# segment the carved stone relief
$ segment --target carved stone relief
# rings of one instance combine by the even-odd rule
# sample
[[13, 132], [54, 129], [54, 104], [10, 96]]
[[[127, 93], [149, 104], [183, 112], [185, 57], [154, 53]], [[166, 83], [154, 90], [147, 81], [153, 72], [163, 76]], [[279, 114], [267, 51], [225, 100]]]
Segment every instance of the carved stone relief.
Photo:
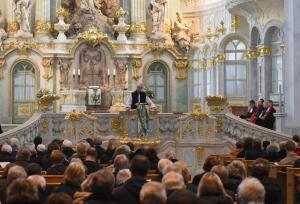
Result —
[[128, 64], [128, 60], [126, 59], [118, 59], [118, 61], [117, 59], [115, 63], [116, 65], [116, 73], [117, 71], [116, 75], [117, 79], [116, 80], [116, 86], [123, 89], [126, 88], [127, 83], [126, 74], [127, 76]]
[[69, 87], [70, 83], [70, 78], [69, 80], [71, 66], [72, 64], [72, 60], [70, 59], [59, 59], [58, 61], [58, 65], [60, 72], [60, 83], [62, 88], [66, 88]]

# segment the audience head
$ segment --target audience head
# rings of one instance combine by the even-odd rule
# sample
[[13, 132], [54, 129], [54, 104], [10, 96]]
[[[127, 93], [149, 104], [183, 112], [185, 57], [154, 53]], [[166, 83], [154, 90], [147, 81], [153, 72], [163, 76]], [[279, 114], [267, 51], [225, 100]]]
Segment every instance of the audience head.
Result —
[[11, 154], [12, 152], [12, 147], [8, 144], [3, 144], [1, 148], [1, 152], [4, 153]]
[[85, 141], [88, 143], [90, 147], [94, 147], [94, 140], [91, 138], [87, 138]]
[[56, 142], [52, 141], [52, 142], [48, 144], [47, 148], [48, 150], [48, 152], [50, 155], [52, 151], [55, 150], [59, 150], [60, 148], [58, 144]]
[[167, 200], [167, 204], [199, 204], [198, 199], [196, 195], [190, 191], [185, 189], [184, 189], [173, 192], [173, 193], [169, 196]]
[[34, 144], [36, 148], [39, 144], [42, 144], [42, 137], [38, 136], [37, 135], [34, 139]]
[[24, 147], [26, 146], [22, 147], [19, 149], [17, 153], [16, 158], [19, 160], [29, 161], [30, 159], [31, 154], [30, 150], [26, 147]]
[[293, 138], [292, 138], [295, 143], [299, 144], [300, 142], [300, 136], [298, 135], [293, 135]]
[[184, 189], [185, 187], [185, 183], [182, 175], [178, 173], [174, 172], [170, 172], [163, 176], [162, 180], [162, 184], [165, 186], [166, 190], [175, 190]]
[[280, 151], [286, 151], [286, 141], [281, 141], [279, 144]]
[[147, 157], [143, 155], [137, 155], [132, 159], [130, 169], [131, 172], [133, 177], [137, 176], [144, 177], [146, 176], [149, 169], [149, 162]]
[[102, 144], [102, 140], [100, 136], [96, 136], [98, 137], [94, 138], [94, 145], [97, 146], [101, 146]]
[[245, 178], [241, 183], [238, 188], [238, 203], [241, 204], [250, 204], [248, 203], [262, 204], [264, 203], [265, 195], [265, 191], [264, 187], [257, 178]]
[[116, 176], [116, 186], [119, 186], [123, 184], [130, 178], [131, 178], [131, 173], [129, 169], [123, 169], [119, 171]]
[[255, 101], [254, 100], [250, 100], [249, 103], [250, 108], [251, 107], [255, 107]]
[[269, 106], [269, 102], [267, 100], [263, 102], [263, 106], [264, 108], [268, 108]]
[[35, 175], [41, 175], [42, 171], [42, 169], [40, 165], [35, 163], [32, 163], [28, 165], [26, 169], [28, 176]]
[[73, 202], [72, 198], [69, 195], [65, 193], [54, 193], [56, 194], [51, 194], [48, 198], [46, 202], [46, 204], [72, 204]]
[[170, 160], [171, 161], [176, 160], [176, 155], [174, 151], [170, 150], [165, 153], [165, 158]]
[[244, 145], [243, 141], [242, 140], [238, 140], [236, 143], [236, 148], [238, 149], [242, 149]]
[[64, 154], [59, 150], [56, 150], [52, 151], [52, 152], [50, 156], [50, 158], [53, 164], [62, 164], [64, 159]]
[[252, 137], [248, 137], [244, 139], [244, 150], [248, 150], [252, 149], [252, 145], [253, 139]]
[[19, 146], [19, 140], [16, 138], [12, 138], [8, 140], [8, 144], [14, 149], [12, 150], [17, 150]]
[[84, 158], [86, 154], [87, 149], [89, 148], [89, 145], [90, 144], [81, 142], [77, 144], [76, 147], [76, 151], [79, 158]]
[[159, 172], [162, 174], [164, 169], [168, 166], [172, 164], [174, 164], [168, 159], [160, 159], [158, 163], [158, 167], [157, 167]]
[[253, 150], [257, 150], [260, 151], [261, 149], [261, 140], [256, 138], [252, 140], [252, 148]]
[[96, 172], [89, 174], [86, 179], [82, 182], [81, 187], [82, 191], [85, 192], [92, 192], [92, 184], [93, 178], [96, 173]]
[[115, 173], [116, 172], [117, 172], [123, 169], [128, 169], [129, 167], [129, 161], [126, 155], [122, 154], [118, 155], [117, 155], [114, 160]]
[[90, 147], [90, 149], [89, 147], [86, 153], [86, 160], [90, 160], [95, 161], [97, 160], [97, 155], [98, 157], [97, 152], [97, 151], [94, 147]]
[[208, 156], [210, 157], [207, 157], [203, 165], [203, 170], [206, 172], [210, 172], [213, 166], [218, 165], [219, 165], [220, 162], [219, 161], [217, 158], [218, 157], [212, 156]]
[[199, 198], [200, 197], [210, 195], [223, 196], [221, 195], [225, 196], [226, 195], [222, 182], [218, 176], [218, 175], [212, 172], [207, 172], [202, 178], [198, 186], [197, 194]]
[[6, 203], [9, 204], [29, 204], [38, 202], [39, 198], [38, 194], [38, 190], [37, 186], [33, 184], [30, 180], [24, 178], [20, 178], [13, 181], [8, 187], [6, 191]]
[[106, 196], [110, 197], [114, 187], [115, 181], [115, 179], [112, 173], [107, 169], [103, 169], [96, 172], [92, 179], [92, 190], [93, 194], [97, 195], [97, 196], [101, 195], [102, 196]]
[[11, 167], [8, 171], [7, 178], [7, 183], [10, 183], [17, 179], [22, 178], [26, 178], [27, 176], [27, 174], [24, 168], [20, 166], [15, 166]]
[[263, 141], [262, 145], [264, 150], [266, 150], [269, 145], [271, 144], [270, 141]]
[[228, 168], [228, 171], [229, 175], [238, 176], [243, 179], [246, 178], [247, 172], [246, 174], [246, 169], [245, 165], [242, 161], [236, 160], [233, 161], [229, 164], [227, 168]]
[[185, 183], [186, 184], [187, 184], [191, 181], [192, 177], [190, 173], [187, 165], [182, 161], [178, 161], [174, 164], [178, 166], [179, 166], [182, 172], [182, 175], [184, 179]]
[[221, 165], [217, 165], [213, 167], [211, 171], [212, 172], [218, 175], [221, 180], [223, 184], [223, 185], [227, 183], [229, 174], [228, 171], [228, 170], [225, 166]]
[[114, 153], [114, 156], [112, 157], [115, 157], [121, 154], [122, 154], [129, 158], [129, 157], [131, 153], [130, 147], [127, 145], [119, 145], [121, 146], [117, 147]]
[[268, 161], [268, 160], [262, 158], [258, 158], [254, 163], [251, 170], [251, 174], [252, 176], [257, 178], [260, 179], [266, 177], [270, 176], [269, 175], [270, 165]]
[[257, 106], [258, 106], [262, 107], [264, 103], [264, 99], [259, 99], [257, 102]]
[[73, 146], [72, 141], [65, 139], [62, 144], [62, 148], [72, 148]]
[[86, 172], [85, 168], [82, 163], [78, 162], [71, 162], [67, 168], [66, 169], [64, 173], [64, 181], [67, 183], [69, 183], [75, 186], [80, 186], [82, 182], [83, 182], [85, 178], [85, 174]]
[[133, 152], [135, 148], [133, 143], [132, 142], [128, 142], [126, 145], [129, 147], [132, 152]]
[[287, 141], [285, 146], [287, 153], [294, 152], [296, 149], [296, 145], [294, 141], [290, 140], [288, 141]]
[[142, 188], [140, 192], [140, 203], [143, 204], [165, 204], [167, 200], [167, 196], [166, 191], [164, 187], [161, 183], [155, 182], [147, 182]]
[[37, 147], [37, 151], [38, 153], [42, 153], [46, 152], [47, 148], [46, 147], [44, 144], [39, 144]]
[[170, 172], [175, 172], [181, 174], [182, 174], [182, 170], [180, 166], [175, 164], [171, 164], [167, 166], [163, 169], [163, 175], [165, 175]]
[[268, 153], [274, 153], [279, 152], [279, 145], [276, 143], [270, 143], [272, 144], [268, 145], [267, 149], [266, 149]]
[[273, 105], [273, 101], [272, 100], [268, 100], [268, 107], [272, 107]]
[[39, 175], [31, 175], [33, 176], [29, 176], [28, 179], [30, 181], [39, 189], [37, 190], [44, 191], [46, 190], [46, 181], [44, 177]]

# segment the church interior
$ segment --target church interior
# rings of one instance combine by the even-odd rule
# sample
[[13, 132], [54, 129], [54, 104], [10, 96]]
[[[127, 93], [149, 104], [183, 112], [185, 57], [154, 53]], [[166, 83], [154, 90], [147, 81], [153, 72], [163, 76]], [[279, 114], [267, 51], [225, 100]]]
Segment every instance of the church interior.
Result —
[[300, 65], [297, 61], [300, 57], [300, 27], [297, 21], [300, 16], [300, 0], [1, 0], [0, 7], [0, 180], [0, 202], [10, 204], [52, 204], [57, 203], [94, 204], [187, 204], [198, 203], [219, 204], [223, 203], [292, 204], [300, 202], [300, 105]]

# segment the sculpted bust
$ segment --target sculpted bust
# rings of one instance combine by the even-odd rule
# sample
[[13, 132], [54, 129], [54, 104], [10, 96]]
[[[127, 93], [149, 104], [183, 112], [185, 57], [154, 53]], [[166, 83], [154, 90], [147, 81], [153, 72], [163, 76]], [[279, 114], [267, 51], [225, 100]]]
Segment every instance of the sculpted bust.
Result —
[[8, 36], [4, 29], [5, 25], [5, 20], [3, 16], [2, 18], [2, 12], [0, 9], [0, 51], [3, 51], [3, 44], [4, 40], [6, 40]]

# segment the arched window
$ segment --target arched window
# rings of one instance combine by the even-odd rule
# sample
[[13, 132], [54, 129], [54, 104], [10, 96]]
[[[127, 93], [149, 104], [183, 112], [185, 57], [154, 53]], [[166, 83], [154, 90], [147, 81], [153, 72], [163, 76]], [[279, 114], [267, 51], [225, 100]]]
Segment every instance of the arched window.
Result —
[[280, 88], [281, 86], [283, 91], [283, 61], [282, 52], [280, 47], [282, 42], [281, 41], [280, 29], [275, 29], [272, 35], [271, 41], [272, 53], [272, 93], [275, 94], [279, 94], [280, 90]]
[[225, 50], [226, 57], [225, 70], [225, 85], [226, 95], [230, 97], [246, 97], [247, 93], [246, 94], [247, 86], [247, 62], [245, 58], [246, 52], [246, 46], [242, 41], [238, 40], [232, 40], [226, 45]]
[[167, 112], [168, 110], [168, 106], [167, 108], [168, 102], [167, 100], [168, 96], [168, 73], [167, 68], [163, 63], [159, 62], [155, 62], [150, 65], [150, 66], [148, 70], [148, 85], [150, 89], [154, 92], [154, 98], [153, 100], [157, 106], [160, 106], [162, 112]]
[[30, 62], [26, 61], [20, 61], [14, 66], [13, 71], [13, 123], [22, 123], [26, 121], [34, 112], [35, 106], [35, 83], [35, 70], [33, 66]]

